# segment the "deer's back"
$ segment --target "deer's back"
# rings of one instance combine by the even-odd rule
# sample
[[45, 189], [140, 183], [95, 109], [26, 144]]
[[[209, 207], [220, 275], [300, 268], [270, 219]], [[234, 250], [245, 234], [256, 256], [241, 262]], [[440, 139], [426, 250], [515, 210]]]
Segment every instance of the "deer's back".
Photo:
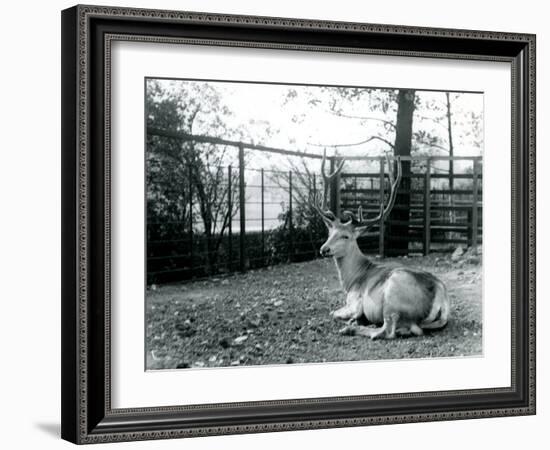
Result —
[[384, 265], [377, 265], [370, 268], [365, 274], [360, 290], [362, 294], [364, 314], [370, 322], [379, 322], [383, 320], [383, 315], [392, 312], [398, 312], [402, 318], [417, 321], [427, 317], [432, 307], [438, 285], [443, 283], [430, 273], [424, 271], [407, 267], [399, 267]]

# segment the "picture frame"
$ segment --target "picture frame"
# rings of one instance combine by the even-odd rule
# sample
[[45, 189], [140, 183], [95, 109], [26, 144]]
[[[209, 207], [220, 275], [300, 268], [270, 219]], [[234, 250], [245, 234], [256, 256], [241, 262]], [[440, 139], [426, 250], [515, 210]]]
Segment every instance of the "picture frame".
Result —
[[[355, 426], [535, 414], [535, 35], [525, 34], [260, 17], [78, 5], [62, 11], [62, 438], [77, 444]], [[238, 402], [121, 408], [112, 408], [112, 385], [111, 333], [116, 325], [111, 322], [111, 207], [110, 186], [115, 174], [111, 172], [111, 45], [117, 41], [149, 42], [160, 46], [185, 42], [195, 45], [290, 50], [444, 59], [458, 61], [497, 61], [509, 64], [511, 73], [511, 230], [511, 384], [507, 387], [320, 397]]]

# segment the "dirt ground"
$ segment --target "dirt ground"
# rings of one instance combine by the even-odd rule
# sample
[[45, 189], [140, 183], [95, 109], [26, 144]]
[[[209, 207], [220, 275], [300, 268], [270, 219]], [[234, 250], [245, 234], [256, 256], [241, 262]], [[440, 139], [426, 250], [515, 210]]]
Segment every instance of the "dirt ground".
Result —
[[427, 257], [416, 257], [389, 259], [384, 261], [425, 269], [440, 277], [446, 284], [451, 300], [451, 317], [446, 328], [423, 336], [372, 341], [366, 337], [341, 335], [337, 332], [345, 323], [330, 318], [329, 312], [344, 304], [345, 296], [340, 286], [332, 258], [278, 266], [228, 277], [177, 285], [152, 286], [146, 293], [147, 311], [146, 356], [148, 369], [164, 369], [245, 365], [285, 364], [314, 362], [412, 358], [469, 356], [482, 354], [482, 308], [481, 265], [475, 260], [451, 261], [450, 255], [435, 254]]

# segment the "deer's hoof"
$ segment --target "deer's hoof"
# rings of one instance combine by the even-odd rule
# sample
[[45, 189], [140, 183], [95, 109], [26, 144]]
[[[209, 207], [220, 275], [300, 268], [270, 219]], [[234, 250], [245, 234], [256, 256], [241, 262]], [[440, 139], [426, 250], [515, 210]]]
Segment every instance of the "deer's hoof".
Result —
[[339, 330], [339, 334], [347, 336], [352, 336], [356, 335], [356, 328], [352, 326], [347, 325]]

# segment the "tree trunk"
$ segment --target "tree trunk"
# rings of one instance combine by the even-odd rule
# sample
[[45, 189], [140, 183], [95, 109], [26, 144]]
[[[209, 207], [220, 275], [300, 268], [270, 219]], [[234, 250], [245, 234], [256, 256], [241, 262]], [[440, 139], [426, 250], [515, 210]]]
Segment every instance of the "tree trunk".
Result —
[[[389, 221], [400, 221], [401, 224], [388, 224], [386, 242], [386, 252], [387, 256], [408, 255], [408, 244], [410, 209], [411, 161], [402, 161], [402, 172], [403, 176], [396, 199], [395, 206], [390, 215]], [[396, 125], [396, 132], [394, 148], [395, 156], [411, 156], [412, 129], [415, 97], [415, 90], [401, 89], [398, 93], [397, 103], [398, 102]]]
[[[452, 130], [452, 117], [450, 96], [449, 92], [446, 92], [446, 112], [448, 133], [449, 149], [449, 155], [451, 158], [454, 156], [454, 150]], [[454, 190], [454, 166], [452, 158], [449, 163], [449, 186], [450, 190]]]
[[[454, 155], [453, 134], [452, 131], [452, 116], [450, 95], [449, 92], [446, 92], [446, 111], [448, 134], [449, 152], [449, 156], [452, 158]], [[449, 161], [449, 189], [452, 191], [454, 190], [454, 162], [451, 158]], [[455, 211], [451, 210], [449, 213], [449, 218], [451, 223], [455, 223]], [[451, 207], [454, 206], [454, 197], [453, 193], [451, 193], [449, 197]]]

